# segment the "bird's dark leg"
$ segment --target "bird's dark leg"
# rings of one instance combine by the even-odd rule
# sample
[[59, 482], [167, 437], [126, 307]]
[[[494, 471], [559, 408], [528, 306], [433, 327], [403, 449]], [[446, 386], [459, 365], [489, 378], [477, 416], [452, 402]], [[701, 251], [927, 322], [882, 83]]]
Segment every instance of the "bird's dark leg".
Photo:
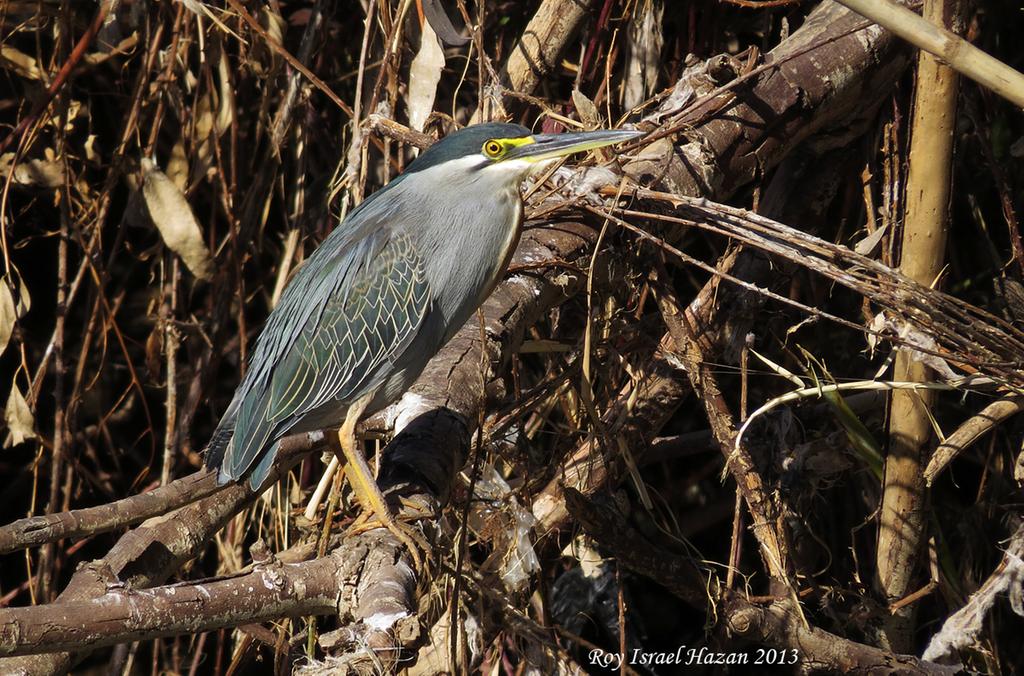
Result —
[[381, 524], [389, 530], [409, 551], [417, 569], [422, 567], [419, 549], [410, 535], [393, 517], [379, 488], [362, 451], [358, 446], [355, 434], [356, 426], [372, 397], [372, 393], [354, 402], [347, 411], [345, 420], [338, 433], [339, 444], [343, 455], [339, 460], [345, 463], [345, 473], [353, 490], [364, 509], [371, 511]]

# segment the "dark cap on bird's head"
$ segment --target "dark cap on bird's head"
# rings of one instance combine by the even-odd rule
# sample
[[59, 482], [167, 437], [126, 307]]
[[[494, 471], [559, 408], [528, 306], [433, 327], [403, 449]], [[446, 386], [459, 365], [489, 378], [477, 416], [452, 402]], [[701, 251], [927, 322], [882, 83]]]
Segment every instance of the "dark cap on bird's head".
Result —
[[406, 168], [404, 173], [414, 173], [448, 161], [480, 153], [485, 142], [498, 139], [522, 139], [530, 136], [532, 132], [527, 128], [518, 124], [502, 123], [483, 123], [465, 127], [455, 131], [441, 139], [428, 148]]

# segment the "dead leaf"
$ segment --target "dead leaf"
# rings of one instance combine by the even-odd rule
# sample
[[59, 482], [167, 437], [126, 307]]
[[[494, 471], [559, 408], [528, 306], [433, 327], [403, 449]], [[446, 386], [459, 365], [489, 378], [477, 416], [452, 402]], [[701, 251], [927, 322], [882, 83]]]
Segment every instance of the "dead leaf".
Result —
[[219, 91], [219, 107], [214, 127], [219, 137], [234, 123], [234, 117], [236, 108], [235, 103], [233, 82], [231, 76], [231, 67], [228, 61], [227, 53], [222, 45], [219, 51], [219, 55], [217, 71]]
[[877, 248], [885, 234], [888, 226], [884, 225], [859, 241], [855, 246], [856, 253], [866, 256], [871, 256]]
[[137, 46], [139, 39], [138, 32], [133, 32], [129, 36], [122, 39], [114, 46], [101, 40], [97, 40], [97, 47], [101, 50], [93, 53], [86, 54], [83, 60], [87, 63], [94, 66], [101, 64], [115, 56], [126, 54], [132, 50]]
[[6, 69], [12, 71], [17, 75], [24, 78], [34, 80], [42, 80], [42, 72], [35, 59], [23, 52], [7, 44], [2, 44], [0, 47], [0, 64]]
[[410, 127], [421, 132], [426, 120], [433, 108], [437, 88], [445, 62], [444, 52], [430, 23], [424, 21], [420, 47], [411, 65], [408, 102]]
[[226, 53], [221, 47], [217, 71], [218, 91], [206, 90], [199, 99], [194, 111], [195, 122], [192, 130], [191, 145], [192, 149], [191, 162], [186, 149], [185, 138], [190, 129], [186, 126], [182, 126], [181, 135], [173, 147], [167, 164], [165, 173], [181, 191], [186, 191], [191, 177], [197, 179], [204, 175], [213, 164], [214, 158], [214, 131], [217, 139], [229, 128], [233, 120], [234, 99]]
[[47, 188], [54, 188], [63, 185], [65, 181], [64, 166], [61, 162], [32, 159], [18, 164], [15, 170], [13, 179], [15, 183]]
[[94, 162], [100, 158], [95, 146], [97, 139], [97, 135], [93, 134], [89, 134], [83, 147], [87, 160]]
[[632, 109], [648, 98], [656, 90], [661, 60], [660, 56], [663, 44], [662, 19], [665, 7], [661, 0], [647, 0], [639, 10], [634, 13], [627, 32], [627, 53], [623, 91], [623, 104], [625, 109]]
[[[58, 187], [64, 184], [65, 177], [63, 163], [52, 159], [24, 159], [15, 166], [12, 181], [16, 185], [50, 188]], [[6, 177], [10, 172], [10, 167], [14, 158], [14, 153], [6, 153], [0, 157], [0, 177]]]
[[19, 290], [17, 302], [11, 292], [11, 283], [6, 276], [0, 279], [0, 355], [4, 352], [10, 340], [16, 320], [25, 315], [30, 310], [30, 297], [27, 288], [22, 281], [18, 284]]
[[34, 417], [16, 382], [13, 382], [6, 405], [4, 418], [8, 433], [2, 445], [6, 448], [19, 444], [25, 441], [37, 437], [34, 428]]
[[0, 354], [2, 354], [8, 344], [13, 331], [16, 318], [16, 313], [13, 298], [7, 283], [3, 283], [0, 287]]
[[284, 44], [284, 33], [287, 27], [287, 23], [283, 16], [279, 13], [274, 11], [272, 7], [268, 6], [264, 6], [260, 15], [261, 23], [271, 39], [280, 44]]
[[580, 120], [588, 128], [592, 129], [600, 126], [601, 119], [599, 111], [596, 105], [585, 95], [579, 89], [573, 89], [572, 96], [573, 103], [578, 113]]
[[145, 344], [145, 358], [144, 362], [149, 375], [150, 381], [154, 384], [159, 384], [160, 377], [162, 370], [162, 363], [161, 359], [164, 343], [164, 327], [157, 325], [150, 333]]
[[202, 232], [183, 193], [157, 166], [152, 160], [145, 157], [142, 161], [143, 180], [142, 193], [151, 218], [159, 230], [165, 244], [181, 258], [192, 274], [201, 279], [209, 279], [212, 275], [212, 258], [203, 240]]

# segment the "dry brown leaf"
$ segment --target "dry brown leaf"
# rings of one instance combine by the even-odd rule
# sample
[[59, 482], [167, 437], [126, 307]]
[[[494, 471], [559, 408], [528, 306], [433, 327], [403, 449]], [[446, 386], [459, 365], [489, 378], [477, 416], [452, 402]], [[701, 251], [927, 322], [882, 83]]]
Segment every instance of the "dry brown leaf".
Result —
[[161, 358], [164, 347], [164, 337], [165, 331], [164, 327], [158, 324], [150, 333], [145, 344], [145, 359], [144, 363], [149, 374], [150, 381], [154, 384], [159, 384], [159, 381], [162, 369], [162, 363]]
[[97, 47], [101, 50], [84, 55], [83, 60], [87, 63], [94, 66], [104, 63], [112, 57], [126, 54], [132, 50], [137, 46], [139, 39], [138, 32], [133, 32], [129, 36], [122, 39], [115, 45], [105, 44], [101, 40], [97, 40]]
[[580, 120], [586, 127], [591, 129], [599, 127], [601, 123], [600, 113], [596, 105], [585, 95], [578, 89], [572, 90], [572, 99]]
[[[282, 61], [278, 53], [268, 46], [265, 40], [258, 36], [254, 42], [254, 56], [247, 61], [246, 66], [261, 76], [266, 76], [268, 72], [276, 69]], [[283, 39], [287, 26], [286, 20], [269, 6], [264, 6], [259, 15], [259, 22], [269, 39], [279, 44], [283, 44]]]
[[866, 256], [872, 256], [885, 235], [888, 225], [886, 224], [878, 228], [872, 233], [857, 242], [854, 248], [857, 253]]
[[185, 147], [184, 134], [188, 130], [183, 125], [182, 130], [182, 136], [177, 140], [172, 148], [171, 153], [166, 166], [166, 175], [179, 190], [183, 191], [187, 189], [189, 176], [189, 162]]
[[[62, 186], [64, 182], [64, 168], [61, 162], [50, 159], [24, 159], [15, 166], [12, 182], [18, 185], [50, 188]], [[6, 177], [10, 172], [10, 168], [14, 158], [14, 153], [9, 152], [0, 156], [0, 178]]]
[[12, 382], [11, 390], [6, 404], [4, 417], [8, 432], [3, 443], [5, 449], [36, 437], [34, 429], [34, 417], [16, 382]]
[[6, 69], [12, 71], [17, 75], [24, 78], [34, 80], [41, 80], [43, 75], [35, 59], [23, 52], [7, 44], [0, 44], [0, 65]]
[[166, 245], [181, 257], [187, 268], [199, 279], [209, 279], [212, 275], [212, 258], [203, 240], [202, 232], [183, 193], [157, 166], [152, 160], [145, 158], [142, 162], [143, 180], [142, 193], [151, 218], [158, 229]]
[[646, 0], [633, 15], [627, 34], [627, 53], [623, 91], [623, 105], [626, 110], [631, 109], [643, 102], [656, 88], [661, 60], [660, 56], [663, 44], [662, 19], [665, 7], [661, 0]]
[[195, 120], [191, 144], [193, 149], [191, 161], [186, 151], [185, 136], [189, 131], [188, 126], [182, 126], [181, 135], [174, 145], [166, 167], [166, 174], [181, 191], [187, 190], [194, 166], [194, 178], [197, 179], [206, 173], [213, 164], [214, 156], [211, 133], [215, 132], [218, 139], [233, 123], [234, 99], [226, 53], [221, 49], [217, 69], [218, 91], [206, 90], [199, 99], [194, 112]]
[[0, 354], [2, 354], [9, 342], [12, 334], [16, 318], [16, 311], [12, 295], [6, 281], [0, 285]]
[[445, 63], [444, 53], [436, 34], [428, 22], [423, 22], [420, 48], [411, 64], [408, 102], [409, 126], [418, 131], [422, 131], [427, 118], [433, 109], [437, 88]]
[[16, 302], [11, 292], [11, 284], [6, 276], [0, 279], [0, 355], [4, 352], [10, 340], [16, 320], [25, 315], [30, 308], [30, 297], [27, 288], [22, 281], [19, 285], [19, 294]]
[[98, 137], [94, 134], [89, 134], [83, 148], [85, 152], [86, 159], [92, 162], [96, 161], [100, 158], [95, 146]]
[[[75, 99], [70, 99], [64, 111], [62, 116], [55, 116], [47, 118], [45, 124], [49, 127], [56, 129], [61, 121], [63, 121], [64, 127], [63, 131], [69, 133], [75, 130], [77, 121], [81, 117], [87, 117], [90, 113], [88, 106], [84, 105], [82, 101]], [[53, 161], [56, 157], [56, 151], [52, 148], [46, 148], [44, 152], [45, 159]]]
[[234, 117], [236, 108], [235, 104], [234, 89], [231, 77], [231, 67], [228, 61], [227, 54], [223, 46], [220, 47], [217, 71], [219, 88], [219, 106], [215, 126], [218, 136], [222, 135], [234, 122]]
[[40, 187], [53, 188], [63, 185], [65, 180], [64, 168], [63, 164], [57, 161], [52, 161], [33, 159], [18, 164], [15, 170], [13, 179], [15, 183]]
[[286, 20], [270, 6], [264, 6], [260, 15], [261, 23], [269, 36], [275, 41], [280, 44], [284, 44], [284, 33], [287, 26]]

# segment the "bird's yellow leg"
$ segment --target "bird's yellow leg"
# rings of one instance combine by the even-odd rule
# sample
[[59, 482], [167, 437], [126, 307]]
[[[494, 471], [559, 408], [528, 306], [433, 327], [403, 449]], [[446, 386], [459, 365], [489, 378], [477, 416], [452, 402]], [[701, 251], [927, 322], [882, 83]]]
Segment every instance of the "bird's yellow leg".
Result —
[[356, 402], [349, 408], [345, 421], [338, 432], [339, 445], [344, 456], [345, 472], [353, 491], [364, 508], [372, 512], [383, 526], [387, 528], [409, 551], [416, 568], [422, 567], [419, 549], [410, 534], [393, 517], [366, 461], [363, 452], [358, 447], [355, 435], [355, 427], [370, 400], [369, 395]]

